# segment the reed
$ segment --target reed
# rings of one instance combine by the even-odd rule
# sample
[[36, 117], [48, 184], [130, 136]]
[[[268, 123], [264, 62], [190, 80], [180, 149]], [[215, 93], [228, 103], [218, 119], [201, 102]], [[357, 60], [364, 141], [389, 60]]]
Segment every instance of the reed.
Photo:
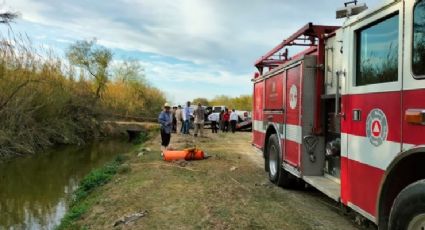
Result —
[[0, 38], [0, 159], [10, 158], [19, 155], [34, 154], [53, 145], [62, 144], [83, 144], [87, 141], [98, 137], [102, 135], [99, 130], [101, 121], [113, 115], [138, 117], [156, 115], [165, 100], [165, 96], [160, 90], [150, 86], [144, 77], [142, 72], [133, 72], [132, 80], [123, 80], [122, 75], [126, 69], [125, 65], [120, 72], [112, 72], [100, 97], [96, 91], [96, 82], [82, 68], [70, 64], [67, 60], [56, 55], [53, 50], [41, 47], [35, 47], [27, 36], [14, 35], [4, 38]]

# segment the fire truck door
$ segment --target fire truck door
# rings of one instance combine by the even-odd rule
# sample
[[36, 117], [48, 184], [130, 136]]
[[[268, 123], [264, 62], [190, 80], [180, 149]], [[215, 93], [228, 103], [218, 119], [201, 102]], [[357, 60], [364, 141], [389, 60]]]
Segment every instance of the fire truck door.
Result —
[[401, 31], [402, 19], [399, 4], [383, 11], [376, 15], [354, 25], [344, 36], [345, 41], [351, 41], [352, 46], [345, 47], [344, 56], [350, 60], [348, 66], [354, 71], [347, 71], [347, 91], [342, 97], [343, 112], [345, 117], [342, 121], [342, 136], [346, 138], [346, 151], [342, 150], [341, 175], [342, 201], [353, 208], [367, 213], [373, 218], [375, 214], [376, 201], [380, 182], [386, 168], [394, 157], [401, 149], [401, 90], [402, 84], [401, 69], [402, 35]]
[[301, 150], [301, 146], [302, 142], [301, 138], [301, 92], [300, 88], [301, 82], [301, 73], [302, 63], [287, 70], [286, 87], [286, 108], [285, 139], [284, 147], [285, 149], [284, 160], [288, 163], [297, 168], [300, 164]]
[[405, 28], [405, 50], [403, 61], [404, 61], [403, 88], [403, 102], [402, 115], [410, 115], [410, 121], [404, 120], [403, 123], [403, 150], [407, 150], [416, 145], [420, 145], [424, 144], [424, 139], [425, 127], [423, 121], [425, 106], [425, 83], [425, 57], [424, 53], [425, 29], [424, 19], [425, 11], [425, 1], [406, 1], [405, 10], [406, 8], [406, 15], [411, 15], [410, 17], [406, 17]]

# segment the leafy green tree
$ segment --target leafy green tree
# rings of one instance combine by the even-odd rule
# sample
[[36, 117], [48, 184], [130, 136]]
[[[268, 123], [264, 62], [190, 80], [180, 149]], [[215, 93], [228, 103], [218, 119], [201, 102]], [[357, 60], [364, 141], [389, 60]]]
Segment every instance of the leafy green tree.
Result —
[[166, 100], [165, 95], [161, 91], [150, 85], [145, 76], [144, 69], [138, 60], [130, 59], [122, 62], [118, 62], [114, 67], [113, 76], [107, 84], [107, 88], [102, 95], [102, 104], [106, 106], [108, 112], [113, 111], [117, 114], [120, 114], [126, 116], [136, 116], [146, 118], [150, 118], [159, 111]]
[[75, 65], [85, 70], [93, 77], [95, 85], [95, 93], [97, 98], [101, 98], [101, 93], [105, 90], [106, 84], [108, 81], [108, 68], [112, 60], [112, 52], [108, 49], [104, 47], [96, 45], [96, 39], [90, 41], [82, 40], [83, 41], [78, 41], [70, 46], [66, 54], [67, 58], [69, 59], [70, 63]]
[[117, 81], [121, 81], [123, 83], [146, 83], [146, 80], [144, 72], [144, 68], [142, 66], [139, 61], [132, 59], [128, 60], [126, 60], [118, 65], [115, 69], [114, 71], [114, 75]]
[[231, 98], [227, 96], [223, 95], [220, 95], [215, 97], [211, 100], [211, 104], [214, 106], [219, 106], [224, 105], [228, 107], [230, 106]]
[[242, 95], [238, 97], [234, 97], [234, 98], [223, 95], [221, 95], [213, 98], [210, 102], [210, 104], [214, 106], [218, 106], [223, 105], [230, 109], [243, 110], [248, 110], [248, 111], [252, 110], [252, 95]]
[[208, 106], [210, 105], [208, 104], [210, 104], [208, 99], [200, 97], [201, 98], [197, 98], [193, 99], [193, 100], [192, 104], [198, 105], [196, 104], [201, 103], [201, 105]]

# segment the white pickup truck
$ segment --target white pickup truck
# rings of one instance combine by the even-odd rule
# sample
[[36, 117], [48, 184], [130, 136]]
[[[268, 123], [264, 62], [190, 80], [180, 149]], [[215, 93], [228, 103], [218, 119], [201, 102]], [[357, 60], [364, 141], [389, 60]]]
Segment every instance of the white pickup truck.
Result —
[[[252, 119], [251, 112], [249, 111], [239, 110], [235, 110], [239, 117], [238, 124], [237, 122], [236, 129], [239, 130], [251, 130], [252, 128]], [[226, 106], [212, 106], [212, 113], [220, 113], [220, 112], [225, 110]]]

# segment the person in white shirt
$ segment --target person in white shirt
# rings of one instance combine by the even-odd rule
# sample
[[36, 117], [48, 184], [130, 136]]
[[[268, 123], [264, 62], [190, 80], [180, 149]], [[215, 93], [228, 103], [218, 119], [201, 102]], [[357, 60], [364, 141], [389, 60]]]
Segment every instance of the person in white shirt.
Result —
[[235, 109], [232, 109], [232, 111], [230, 115], [230, 124], [232, 133], [235, 133], [236, 129], [236, 125], [239, 117], [238, 118], [238, 114], [235, 111]]
[[212, 133], [217, 133], [217, 125], [219, 121], [219, 117], [220, 117], [219, 113], [212, 113], [208, 116], [208, 120], [211, 121], [211, 125]]
[[178, 105], [175, 115], [176, 119], [176, 129], [177, 133], [181, 134], [182, 132], [183, 134], [183, 130], [182, 121], [184, 120], [183, 117], [183, 113], [181, 105]]
[[183, 125], [183, 134], [191, 134], [189, 133], [190, 123], [190, 102], [188, 101], [185, 108], [184, 109], [182, 113]]

